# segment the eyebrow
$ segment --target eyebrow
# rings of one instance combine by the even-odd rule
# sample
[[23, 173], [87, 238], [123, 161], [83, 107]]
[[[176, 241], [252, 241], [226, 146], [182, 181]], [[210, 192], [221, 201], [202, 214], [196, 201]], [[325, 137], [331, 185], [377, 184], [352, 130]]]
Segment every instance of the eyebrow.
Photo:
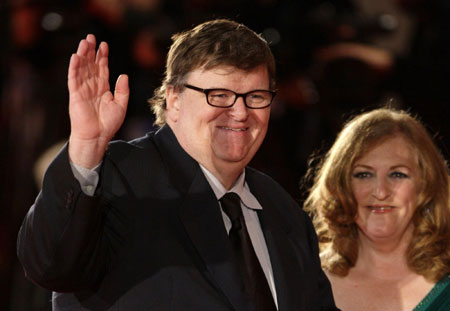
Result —
[[409, 170], [410, 170], [412, 169], [408, 166], [403, 164], [399, 164], [399, 165], [392, 166], [391, 169], [401, 168], [405, 168]]
[[[400, 168], [405, 168], [409, 170], [411, 170], [412, 169], [408, 166], [403, 164], [398, 164], [393, 166], [392, 166], [389, 168], [390, 170]], [[354, 169], [358, 167], [360, 167], [368, 169], [373, 169], [373, 167], [369, 165], [361, 164], [357, 164], [352, 168]]]

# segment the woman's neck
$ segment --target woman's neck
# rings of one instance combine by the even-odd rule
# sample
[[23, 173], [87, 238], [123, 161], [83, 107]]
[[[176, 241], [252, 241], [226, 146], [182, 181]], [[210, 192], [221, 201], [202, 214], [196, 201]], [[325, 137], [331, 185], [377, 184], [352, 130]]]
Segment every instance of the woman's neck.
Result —
[[409, 269], [406, 258], [406, 253], [412, 234], [413, 229], [411, 227], [401, 239], [390, 239], [373, 241], [364, 236], [360, 236], [359, 241], [359, 247], [358, 258], [355, 267], [351, 270], [357, 271], [367, 276], [390, 280], [400, 279], [412, 274], [414, 273]]

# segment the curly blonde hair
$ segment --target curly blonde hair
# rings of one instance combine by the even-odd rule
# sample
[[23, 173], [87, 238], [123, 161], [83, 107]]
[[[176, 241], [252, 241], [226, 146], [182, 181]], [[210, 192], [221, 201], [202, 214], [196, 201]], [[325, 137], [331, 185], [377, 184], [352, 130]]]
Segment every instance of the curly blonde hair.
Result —
[[166, 108], [166, 92], [167, 86], [182, 87], [188, 74], [198, 68], [210, 69], [222, 65], [231, 66], [248, 71], [264, 64], [268, 71], [270, 87], [274, 89], [275, 79], [275, 60], [267, 42], [259, 35], [242, 24], [227, 19], [217, 19], [200, 24], [190, 30], [172, 36], [173, 42], [167, 55], [165, 76], [161, 86], [155, 90], [154, 95], [149, 101], [152, 110], [156, 117], [155, 124], [162, 127], [166, 122], [165, 112]]
[[407, 263], [411, 270], [433, 281], [437, 281], [450, 272], [450, 190], [449, 173], [447, 164], [425, 128], [418, 119], [406, 112], [389, 108], [380, 108], [359, 115], [350, 120], [339, 134], [333, 145], [317, 167], [311, 167], [309, 174], [313, 174], [314, 181], [304, 205], [305, 209], [311, 214], [318, 235], [323, 269], [340, 276], [346, 276], [350, 268], [354, 266], [358, 257], [358, 249], [357, 245], [358, 231], [355, 219], [357, 209], [355, 199], [351, 189], [351, 172], [355, 161], [376, 144], [394, 136], [401, 135], [411, 146], [416, 155], [417, 164], [421, 174], [420, 192], [418, 196], [418, 204], [412, 219], [414, 227], [413, 236], [406, 253]]

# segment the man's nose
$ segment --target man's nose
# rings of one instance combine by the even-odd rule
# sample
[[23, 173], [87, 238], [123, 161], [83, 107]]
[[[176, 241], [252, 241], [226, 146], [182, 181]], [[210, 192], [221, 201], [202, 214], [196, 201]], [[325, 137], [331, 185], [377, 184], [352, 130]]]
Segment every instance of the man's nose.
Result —
[[247, 119], [248, 115], [248, 110], [249, 108], [245, 105], [244, 98], [243, 96], [239, 96], [236, 100], [234, 104], [230, 109], [230, 114], [238, 121], [244, 121]]

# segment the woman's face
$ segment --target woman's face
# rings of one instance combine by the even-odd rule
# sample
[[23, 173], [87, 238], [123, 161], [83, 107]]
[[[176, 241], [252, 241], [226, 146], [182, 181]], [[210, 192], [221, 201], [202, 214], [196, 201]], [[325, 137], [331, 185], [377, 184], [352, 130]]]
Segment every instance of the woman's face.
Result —
[[351, 184], [353, 193], [357, 203], [357, 212], [355, 220], [360, 232], [371, 241], [378, 242], [401, 241], [408, 238], [407, 232], [411, 232], [413, 225], [411, 220], [416, 208], [418, 195], [420, 174], [412, 148], [401, 135], [397, 135], [369, 149], [361, 158], [357, 159], [352, 169]]

